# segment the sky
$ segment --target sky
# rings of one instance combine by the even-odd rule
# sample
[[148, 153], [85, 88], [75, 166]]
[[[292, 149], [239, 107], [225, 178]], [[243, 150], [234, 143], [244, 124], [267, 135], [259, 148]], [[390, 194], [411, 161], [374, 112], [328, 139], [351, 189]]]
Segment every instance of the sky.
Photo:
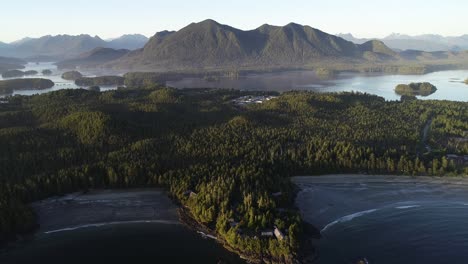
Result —
[[185, 0], [81, 0], [76, 1], [60, 0], [8, 0], [1, 3], [0, 8], [1, 12], [0, 21], [2, 28], [0, 32], [0, 41], [11, 42], [26, 37], [39, 37], [45, 35], [67, 34], [74, 35], [83, 34], [98, 35], [105, 39], [131, 33], [137, 33], [151, 36], [161, 30], [177, 30], [193, 22], [198, 22], [209, 18], [244, 30], [253, 29], [265, 23], [273, 25], [285, 25], [292, 22], [311, 26], [332, 34], [343, 33], [351, 33], [358, 37], [383, 37], [392, 33], [415, 35], [428, 33], [449, 36], [468, 34], [468, 1], [464, 0], [305, 0]]

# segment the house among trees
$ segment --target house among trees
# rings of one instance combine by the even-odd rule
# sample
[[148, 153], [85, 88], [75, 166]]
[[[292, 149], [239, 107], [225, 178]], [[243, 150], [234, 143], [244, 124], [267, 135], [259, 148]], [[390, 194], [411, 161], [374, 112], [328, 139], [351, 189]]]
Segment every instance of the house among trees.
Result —
[[274, 234], [277, 239], [281, 241], [282, 240], [286, 237], [284, 235], [281, 231], [281, 230], [276, 227], [275, 226], [274, 233]]
[[274, 197], [278, 197], [282, 196], [282, 192], [275, 192], [277, 193], [273, 193], [272, 196]]
[[236, 221], [232, 218], [231, 218], [228, 220], [231, 227], [235, 227], [239, 225], [239, 222]]
[[264, 230], [266, 231], [262, 231], [261, 234], [262, 237], [273, 237], [274, 235], [274, 231], [270, 230]]
[[460, 156], [453, 154], [449, 154], [447, 155], [446, 156], [447, 160], [452, 161], [454, 161], [454, 163], [459, 165], [468, 164], [468, 155]]
[[196, 193], [190, 190], [189, 190], [184, 193], [184, 194], [190, 198], [194, 198], [198, 195]]

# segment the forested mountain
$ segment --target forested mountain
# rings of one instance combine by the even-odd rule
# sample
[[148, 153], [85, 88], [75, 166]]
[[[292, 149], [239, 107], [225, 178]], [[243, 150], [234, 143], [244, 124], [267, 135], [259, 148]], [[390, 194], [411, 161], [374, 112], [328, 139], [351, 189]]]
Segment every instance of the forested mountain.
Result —
[[75, 58], [62, 61], [56, 64], [59, 68], [70, 69], [74, 69], [78, 67], [91, 67], [103, 64], [107, 62], [115, 60], [122, 57], [130, 52], [130, 50], [122, 49], [118, 50], [110, 48], [96, 48], [92, 50], [84, 53]]
[[[169, 32], [157, 34], [149, 40], [143, 49], [135, 51], [108, 66], [133, 69], [170, 70], [205, 68], [254, 67], [274, 68], [283, 67], [300, 67], [321, 60], [364, 60], [362, 48], [358, 45], [308, 26], [304, 26], [292, 23], [283, 27], [264, 25], [254, 30], [244, 31], [225, 25], [220, 24], [212, 20], [206, 20], [199, 23], [193, 23], [176, 32]], [[377, 51], [367, 50], [379, 57]]]

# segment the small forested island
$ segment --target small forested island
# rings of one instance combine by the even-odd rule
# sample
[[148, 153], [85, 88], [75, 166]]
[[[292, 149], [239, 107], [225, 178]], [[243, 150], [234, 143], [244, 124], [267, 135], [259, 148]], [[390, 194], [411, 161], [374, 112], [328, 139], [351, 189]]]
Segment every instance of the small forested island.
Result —
[[13, 93], [14, 90], [35, 89], [41, 90], [42, 89], [47, 89], [53, 87], [55, 84], [51, 80], [39, 78], [33, 78], [29, 79], [20, 79], [6, 80], [0, 81], [0, 94], [9, 94]]
[[428, 96], [436, 92], [437, 90], [436, 86], [435, 86], [430, 83], [426, 82], [421, 82], [423, 83], [419, 83], [401, 84], [397, 85], [395, 89], [395, 92], [400, 95], [414, 96], [418, 95], [419, 96]]
[[2, 77], [5, 78], [16, 78], [25, 76], [25, 72], [24, 72], [20, 70], [9, 70], [11, 71], [7, 71], [3, 73], [2, 72]]
[[52, 73], [52, 71], [48, 69], [46, 69], [42, 71], [42, 74], [46, 76], [49, 75], [53, 74]]
[[79, 86], [85, 87], [92, 86], [101, 86], [120, 85], [124, 85], [125, 79], [124, 77], [118, 76], [100, 76], [98, 77], [83, 77], [75, 80], [75, 84]]
[[62, 79], [75, 81], [78, 79], [82, 78], [83, 76], [80, 72], [76, 71], [69, 71], [64, 73], [61, 75]]
[[[7, 241], [36, 229], [37, 218], [29, 204], [48, 197], [97, 188], [165, 187], [180, 205], [184, 221], [196, 223], [215, 236], [223, 246], [254, 262], [294, 263], [300, 256], [305, 225], [294, 204], [297, 189], [290, 180], [291, 176], [336, 173], [355, 173], [409, 175], [467, 175], [468, 168], [447, 158], [447, 154], [463, 154], [468, 152], [468, 142], [452, 140], [464, 137], [463, 133], [468, 130], [468, 114], [465, 102], [415, 100], [400, 102], [388, 102], [378, 96], [355, 93], [335, 93], [291, 92], [283, 93], [209, 89], [174, 89], [151, 83], [101, 93], [82, 89], [57, 91], [40, 95], [7, 97], [0, 107], [1, 124], [0, 137], [0, 209], [0, 240]], [[273, 99], [239, 106], [236, 101], [247, 96]], [[428, 124], [432, 124], [427, 139], [421, 136]], [[436, 151], [426, 152], [423, 141], [431, 145]]]
[[318, 68], [314, 70], [317, 77], [322, 78], [328, 79], [332, 78], [336, 76], [336, 71], [331, 69], [322, 68]]
[[38, 72], [34, 70], [27, 70], [29, 71], [25, 71], [24, 74], [26, 76], [30, 76], [39, 74], [38, 73]]

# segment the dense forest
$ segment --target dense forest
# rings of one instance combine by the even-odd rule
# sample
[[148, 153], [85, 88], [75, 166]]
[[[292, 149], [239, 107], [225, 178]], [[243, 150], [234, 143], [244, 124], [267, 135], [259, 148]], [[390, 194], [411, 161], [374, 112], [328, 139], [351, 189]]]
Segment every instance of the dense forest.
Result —
[[419, 83], [401, 84], [397, 85], [395, 89], [395, 92], [400, 95], [411, 96], [419, 95], [422, 96], [428, 96], [436, 92], [437, 91], [437, 87], [427, 82], [423, 82], [425, 83]]
[[[0, 107], [0, 240], [4, 241], [35, 229], [35, 215], [27, 203], [48, 197], [91, 188], [116, 188], [154, 186], [165, 186], [174, 198], [189, 209], [195, 220], [216, 231], [229, 247], [252, 257], [268, 256], [277, 261], [290, 261], [300, 246], [300, 236], [303, 225], [299, 214], [294, 207], [295, 188], [289, 180], [289, 176], [334, 173], [366, 173], [420, 175], [451, 175], [468, 174], [468, 167], [445, 158], [447, 154], [468, 154], [468, 144], [466, 140], [468, 128], [468, 104], [460, 102], [411, 100], [399, 102], [387, 102], [382, 98], [373, 95], [350, 93], [332, 94], [305, 92], [290, 92], [282, 94], [209, 89], [191, 89], [179, 90], [150, 84], [136, 88], [126, 88], [102, 93], [85, 90], [63, 90], [40, 95], [8, 97]], [[232, 101], [245, 95], [273, 95], [278, 97], [260, 104], [238, 105]], [[259, 232], [276, 227], [285, 234], [285, 239], [263, 238]], [[428, 139], [424, 139], [423, 132], [428, 123], [430, 127]], [[430, 144], [434, 151], [426, 150], [425, 144]]]

